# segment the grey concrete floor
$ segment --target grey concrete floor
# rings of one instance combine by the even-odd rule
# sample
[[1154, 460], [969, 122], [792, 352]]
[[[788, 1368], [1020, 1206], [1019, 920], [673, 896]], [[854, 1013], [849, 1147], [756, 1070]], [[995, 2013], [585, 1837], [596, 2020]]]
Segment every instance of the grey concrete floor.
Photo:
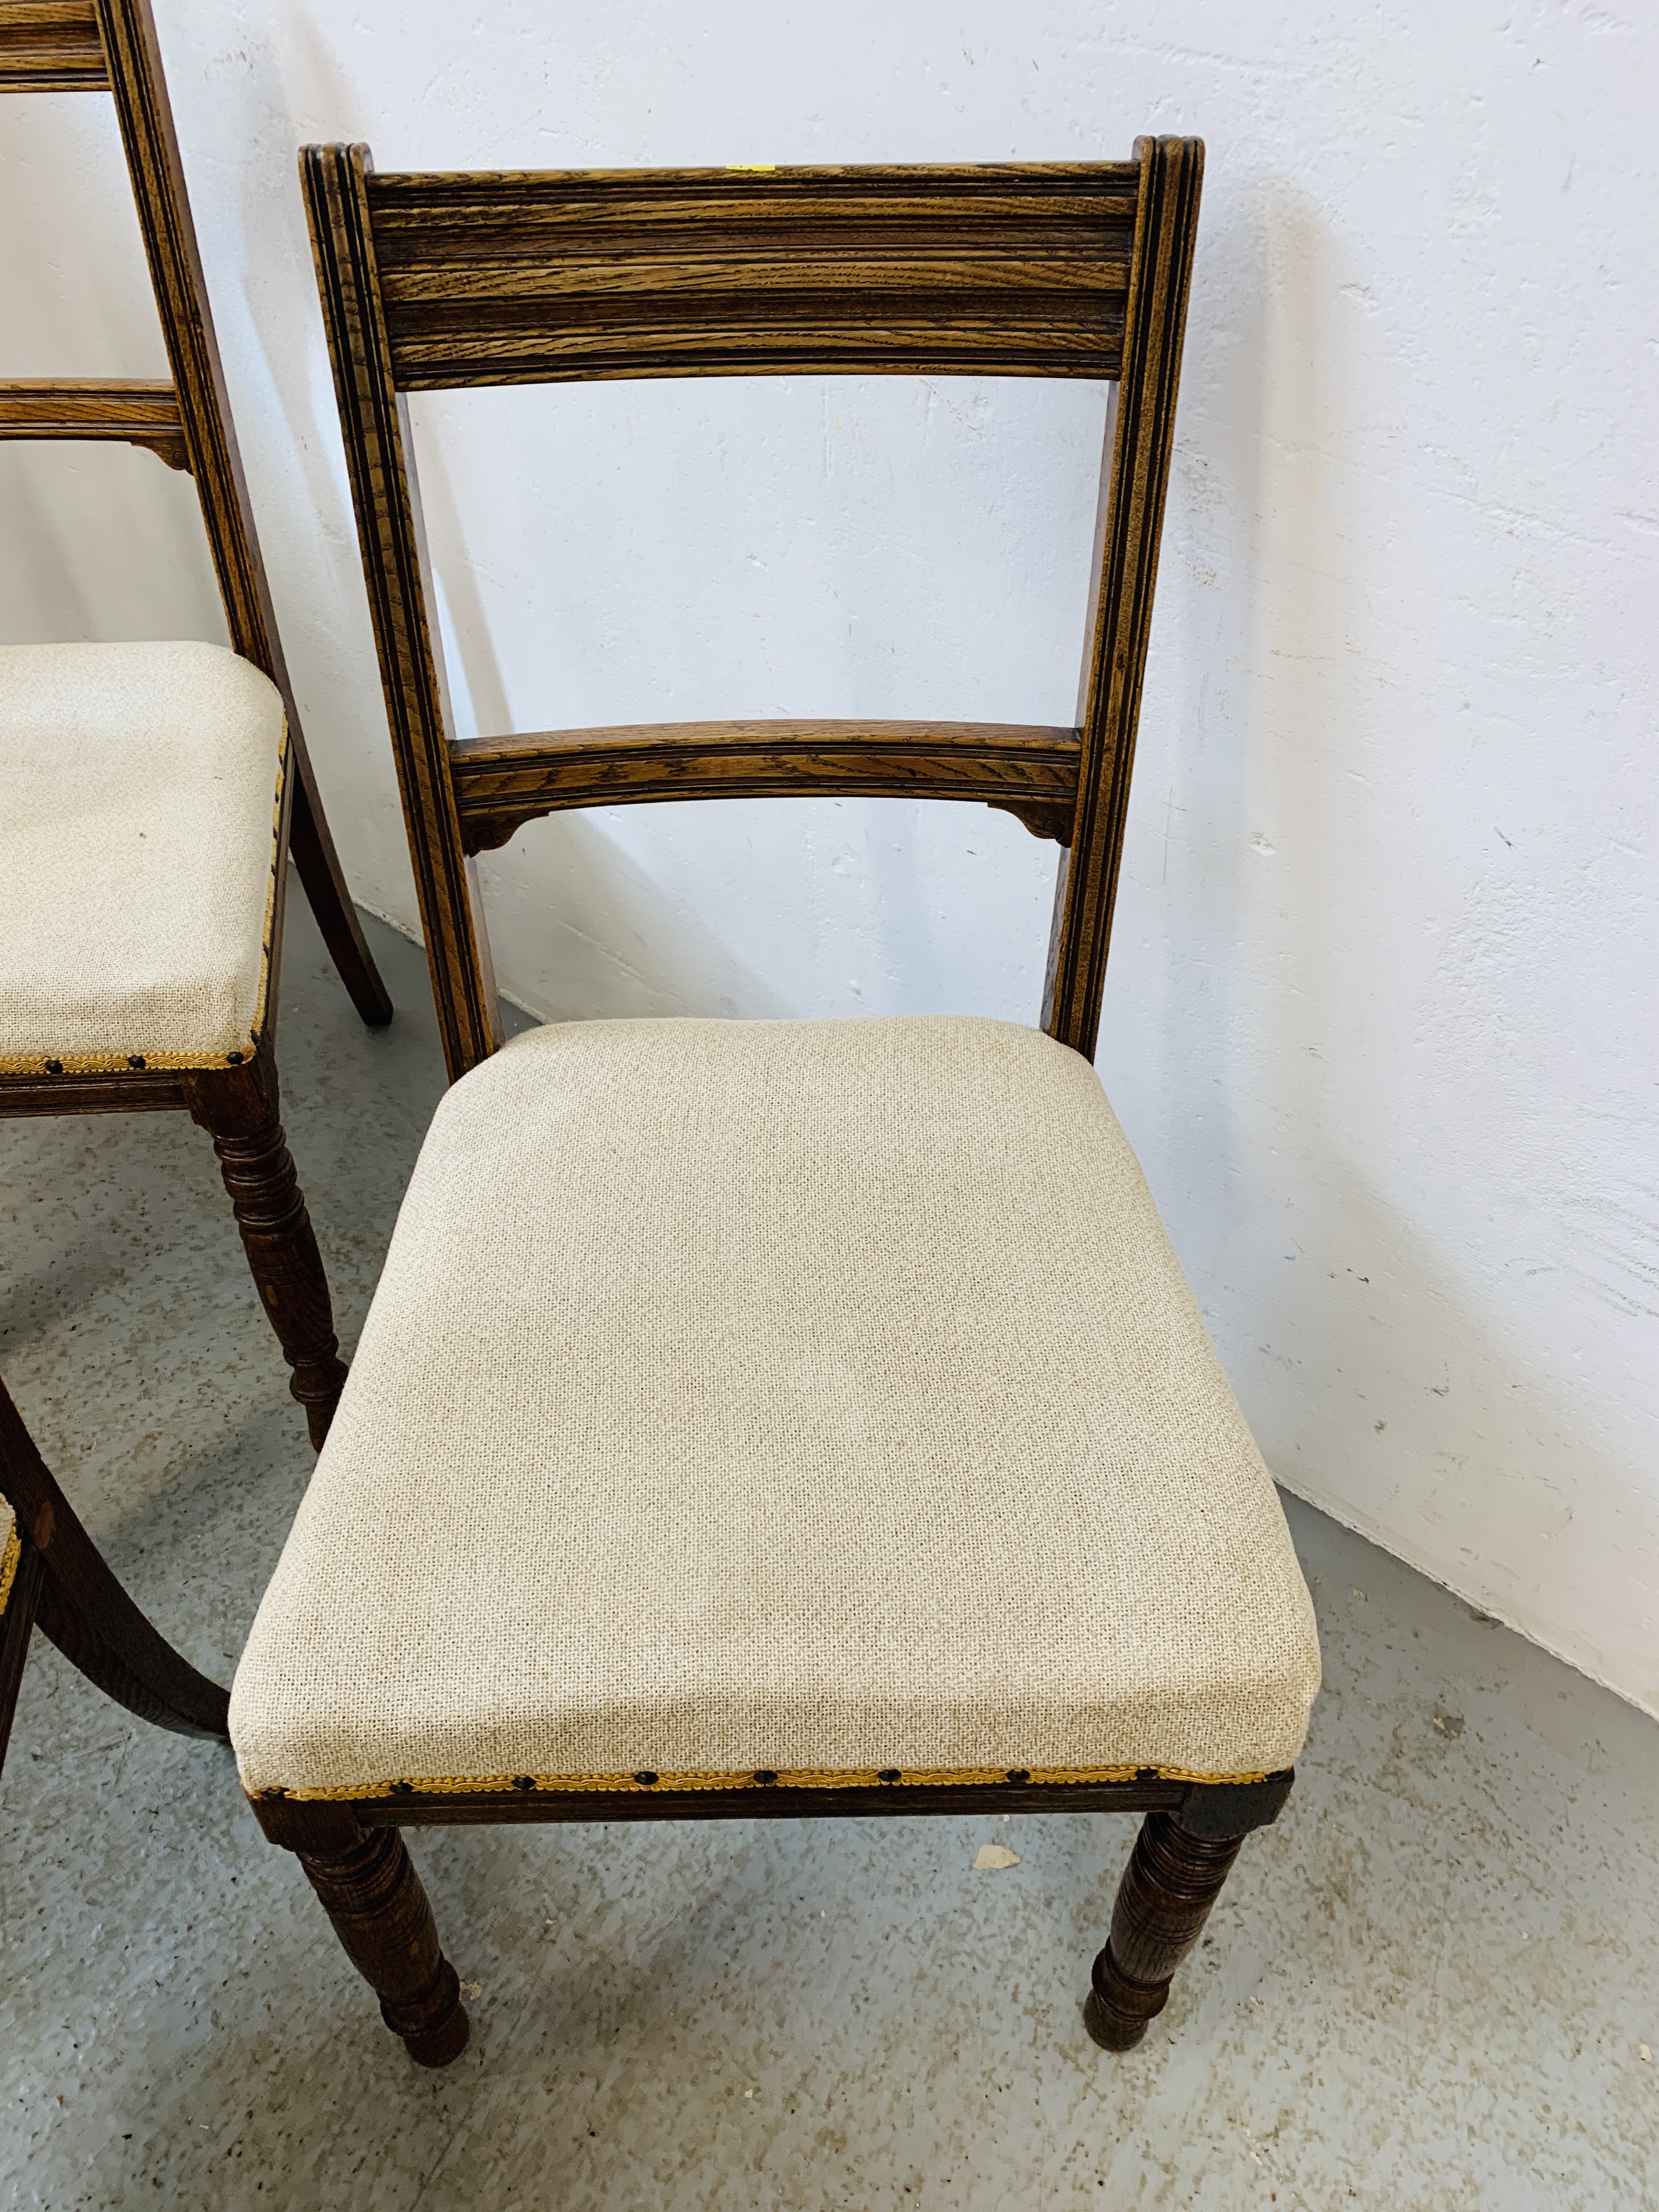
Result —
[[[470, 2050], [444, 2075], [418, 2073], [384, 2029], [290, 1859], [264, 1844], [239, 1796], [229, 1753], [134, 1723], [39, 1644], [0, 1794], [0, 2203], [67, 2207], [788, 2207], [1583, 2208], [1659, 2204], [1659, 1732], [1650, 1721], [1314, 1511], [1289, 1507], [1319, 1612], [1328, 1675], [1290, 1810], [1248, 1846], [1164, 2019], [1138, 2052], [1109, 2058], [1086, 2039], [1078, 2009], [1133, 1824], [1082, 1816], [429, 1832], [414, 1842], [449, 1950], [478, 1990]], [[0, 1367], [58, 1476], [143, 1604], [198, 1665], [225, 1680], [307, 1477], [310, 1455], [243, 1265], [206, 1139], [179, 1115], [0, 1123]], [[357, 1025], [298, 896], [292, 900], [282, 1043], [289, 1125], [350, 1345], [442, 1074], [419, 952], [374, 925], [400, 1014], [381, 1036]], [[1018, 1853], [1014, 1868], [973, 1869], [987, 1841]]]

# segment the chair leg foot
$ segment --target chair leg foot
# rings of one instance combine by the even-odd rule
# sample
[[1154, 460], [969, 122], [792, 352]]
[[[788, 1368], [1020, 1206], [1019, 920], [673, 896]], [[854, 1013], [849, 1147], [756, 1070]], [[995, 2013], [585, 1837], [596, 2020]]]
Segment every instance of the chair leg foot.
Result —
[[1174, 1973], [1199, 1936], [1243, 1841], [1242, 1835], [1215, 1838], [1194, 1835], [1170, 1812], [1156, 1811], [1146, 1816], [1119, 1887], [1108, 1942], [1096, 1960], [1084, 2016], [1089, 2035], [1103, 2049], [1123, 2051], [1139, 2043], [1165, 2004]]
[[454, 1968], [441, 1952], [429, 1900], [410, 1859], [400, 1832], [392, 1827], [359, 1831], [359, 1839], [342, 1851], [297, 1854], [349, 1956], [380, 1998], [382, 2020], [401, 2039], [416, 2063], [434, 2069], [452, 2063], [466, 2045], [471, 2030]]
[[1158, 1991], [1150, 2012], [1143, 2016], [1133, 2008], [1141, 1993], [1116, 1972], [1108, 1949], [1103, 1949], [1096, 1960], [1091, 1987], [1084, 2006], [1084, 2023], [1091, 2039], [1102, 2049], [1115, 2052], [1132, 2049], [1144, 2039], [1150, 2020], [1167, 2000], [1168, 1984]]
[[249, 1131], [225, 1134], [208, 1122], [256, 1287], [291, 1370], [290, 1393], [305, 1409], [311, 1444], [319, 1450], [326, 1436], [348, 1371], [339, 1356], [326, 1276], [280, 1120], [273, 1108]]

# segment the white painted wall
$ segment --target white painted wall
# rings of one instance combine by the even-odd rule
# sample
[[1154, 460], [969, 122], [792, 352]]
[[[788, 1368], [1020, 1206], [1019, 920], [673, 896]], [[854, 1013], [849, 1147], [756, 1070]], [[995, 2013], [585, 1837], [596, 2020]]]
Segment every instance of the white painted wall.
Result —
[[[409, 926], [415, 919], [292, 156], [307, 137], [366, 137], [383, 167], [1123, 156], [1140, 129], [1201, 131], [1210, 162], [1135, 802], [1100, 1060], [1269, 1461], [1288, 1485], [1659, 1713], [1659, 1177], [1656, 1171], [1654, 605], [1659, 561], [1658, 13], [1629, 0], [1026, 2], [566, 0], [155, 0], [207, 268], [289, 658], [342, 847], [362, 899]], [[447, 398], [419, 406], [422, 463], [464, 730], [725, 713], [1069, 718], [1101, 397], [1087, 389], [914, 382], [599, 388]], [[537, 825], [489, 866], [496, 959], [509, 989], [541, 1012], [817, 1013], [943, 1006], [1035, 1016], [1053, 853], [985, 810], [802, 802], [612, 811]], [[188, 483], [140, 453], [0, 448], [0, 620], [9, 638], [221, 633]], [[163, 374], [106, 102], [65, 99], [0, 109], [0, 370]]]

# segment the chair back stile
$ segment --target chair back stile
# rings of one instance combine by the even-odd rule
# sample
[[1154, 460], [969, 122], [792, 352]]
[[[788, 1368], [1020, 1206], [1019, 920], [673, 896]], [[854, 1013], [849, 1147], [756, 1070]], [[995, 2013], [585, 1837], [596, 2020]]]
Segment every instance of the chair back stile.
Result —
[[149, 0], [0, 0], [0, 93], [107, 91], [112, 98], [173, 380], [9, 380], [0, 384], [0, 438], [118, 441], [145, 447], [194, 479], [233, 650], [270, 678], [283, 698], [296, 778], [292, 852], [330, 951], [363, 1019], [377, 1024], [390, 1021], [392, 1009], [349, 895], [310, 758], [282, 646], [228, 401]]
[[449, 713], [446, 679], [428, 612], [426, 547], [405, 398], [393, 378], [374, 248], [368, 190], [370, 160], [366, 147], [303, 149], [301, 167], [403, 809], [447, 1066], [453, 1079], [498, 1049], [503, 1035], [475, 867], [464, 851], [447, 753]]
[[[496, 1050], [502, 1034], [473, 858], [540, 814], [576, 805], [659, 799], [828, 793], [972, 799], [1007, 810], [1061, 848], [1042, 1021], [1051, 1035], [1092, 1058], [1121, 848], [1165, 491], [1202, 167], [1200, 141], [1143, 137], [1131, 163], [721, 171], [376, 175], [364, 146], [305, 148], [301, 172], [386, 704], [446, 1057], [452, 1080]], [[854, 721], [732, 722], [505, 735], [453, 743], [441, 654], [428, 614], [426, 555], [405, 394], [507, 384], [696, 375], [923, 373], [1083, 378], [1112, 382], [1077, 727]]]

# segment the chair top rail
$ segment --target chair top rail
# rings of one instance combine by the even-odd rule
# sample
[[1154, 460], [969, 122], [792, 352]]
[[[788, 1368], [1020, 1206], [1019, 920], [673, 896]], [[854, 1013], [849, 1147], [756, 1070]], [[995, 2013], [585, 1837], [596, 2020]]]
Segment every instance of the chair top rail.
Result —
[[0, 0], [0, 94], [111, 88], [94, 0]]
[[368, 203], [394, 377], [400, 390], [658, 376], [811, 374], [967, 374], [1110, 379], [1119, 373], [1139, 176], [1136, 163], [954, 167], [368, 174]]

